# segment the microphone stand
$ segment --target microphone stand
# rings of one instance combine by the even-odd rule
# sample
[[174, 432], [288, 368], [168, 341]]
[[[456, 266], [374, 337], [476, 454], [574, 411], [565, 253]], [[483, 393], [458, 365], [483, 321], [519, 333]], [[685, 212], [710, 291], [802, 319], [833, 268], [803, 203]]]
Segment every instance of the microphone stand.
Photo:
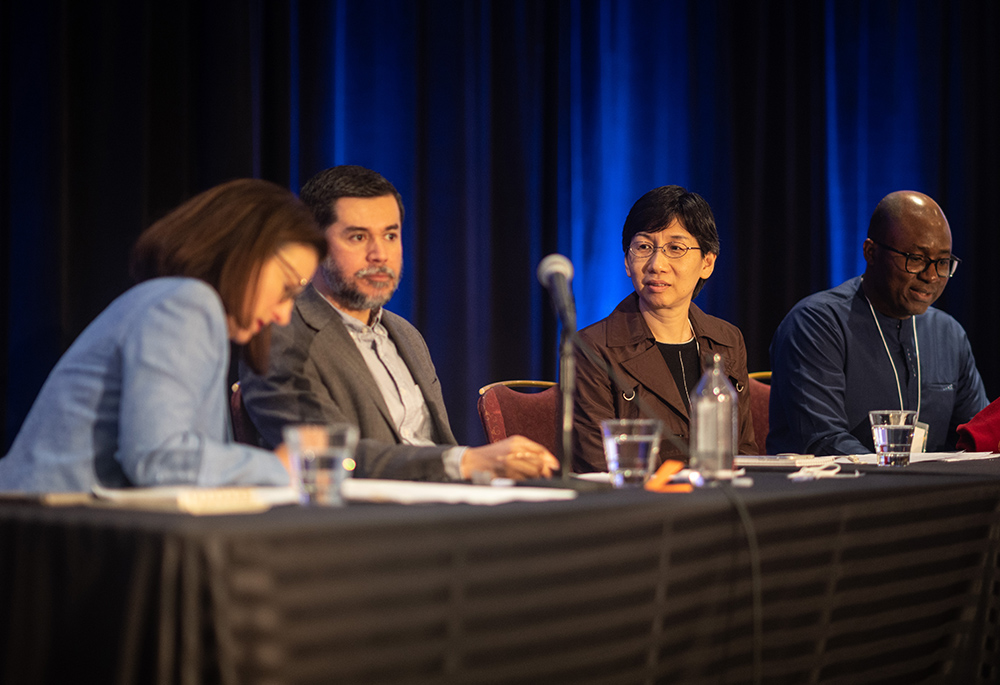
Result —
[[575, 388], [575, 359], [573, 350], [574, 344], [575, 330], [566, 328], [565, 321], [562, 330], [560, 357], [560, 384], [562, 409], [561, 418], [562, 458], [562, 478], [564, 483], [569, 484], [573, 474], [572, 449], [573, 414]]
[[[543, 286], [549, 291], [555, 311], [562, 325], [561, 336], [559, 381], [562, 409], [557, 428], [561, 434], [561, 454], [562, 481], [565, 486], [579, 489], [580, 483], [572, 479], [573, 467], [573, 416], [575, 393], [575, 360], [574, 347], [579, 348], [590, 362], [606, 372], [612, 385], [621, 389], [625, 387], [618, 376], [606, 361], [599, 357], [577, 334], [575, 306], [569, 284], [573, 274], [572, 264], [563, 255], [553, 254], [543, 259], [538, 268], [538, 277]], [[668, 431], [665, 437], [685, 455], [689, 447], [677, 437]], [[641, 397], [635, 397], [641, 414], [651, 417], [655, 416]]]

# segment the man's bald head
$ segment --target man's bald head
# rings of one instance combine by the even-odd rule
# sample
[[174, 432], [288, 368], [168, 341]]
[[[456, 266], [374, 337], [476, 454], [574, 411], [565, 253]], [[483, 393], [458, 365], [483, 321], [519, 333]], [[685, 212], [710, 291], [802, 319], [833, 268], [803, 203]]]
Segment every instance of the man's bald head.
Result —
[[939, 205], [930, 197], [917, 191], [903, 190], [890, 193], [881, 200], [876, 207], [870, 220], [868, 235], [871, 239], [883, 242], [891, 238], [891, 233], [895, 227], [910, 226], [919, 226], [927, 230], [936, 230], [947, 234], [947, 239], [950, 247], [951, 236], [949, 224]]
[[[932, 198], [920, 192], [904, 190], [891, 193], [879, 202], [871, 218], [868, 233], [863, 249], [867, 265], [863, 285], [865, 293], [875, 309], [888, 316], [901, 319], [924, 313], [941, 295], [948, 279], [937, 274], [935, 265], [928, 262], [951, 258], [952, 241], [949, 224], [942, 210]], [[920, 264], [919, 260], [908, 259], [903, 253], [924, 258], [927, 267], [919, 273], [908, 273], [907, 262]]]

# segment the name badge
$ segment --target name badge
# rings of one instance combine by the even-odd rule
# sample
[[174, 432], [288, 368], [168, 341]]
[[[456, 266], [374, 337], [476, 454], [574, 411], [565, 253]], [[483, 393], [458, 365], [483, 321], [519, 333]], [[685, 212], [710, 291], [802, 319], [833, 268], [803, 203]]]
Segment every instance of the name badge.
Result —
[[911, 454], [917, 454], [924, 453], [926, 450], [927, 435], [930, 426], [924, 422], [917, 421], [915, 425], [911, 447]]

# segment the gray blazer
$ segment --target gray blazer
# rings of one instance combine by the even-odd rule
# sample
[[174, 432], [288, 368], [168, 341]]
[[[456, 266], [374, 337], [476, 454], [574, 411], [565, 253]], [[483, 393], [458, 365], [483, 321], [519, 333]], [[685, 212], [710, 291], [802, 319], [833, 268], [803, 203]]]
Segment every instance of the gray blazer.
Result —
[[339, 315], [315, 288], [310, 286], [296, 301], [288, 327], [273, 326], [269, 370], [264, 377], [256, 375], [241, 361], [239, 370], [244, 403], [251, 419], [261, 435], [264, 446], [272, 448], [282, 442], [281, 428], [290, 423], [322, 423], [345, 422], [359, 426], [360, 435], [355, 476], [423, 480], [445, 480], [442, 454], [457, 443], [449, 424], [439, 382], [426, 343], [418, 331], [402, 317], [383, 310], [382, 321], [423, 394], [434, 423], [434, 447], [403, 444], [379, 389], [354, 341]]

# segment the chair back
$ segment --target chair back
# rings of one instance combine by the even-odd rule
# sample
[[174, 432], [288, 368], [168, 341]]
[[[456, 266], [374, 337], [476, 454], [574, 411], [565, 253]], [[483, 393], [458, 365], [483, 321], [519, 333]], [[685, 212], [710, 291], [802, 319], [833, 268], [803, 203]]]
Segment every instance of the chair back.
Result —
[[242, 401], [240, 382], [232, 384], [230, 399], [230, 410], [234, 439], [238, 442], [254, 446], [260, 446], [260, 436], [249, 415]]
[[[560, 396], [558, 386], [552, 381], [504, 381], [488, 385], [480, 389], [477, 407], [487, 440], [493, 443], [514, 435], [522, 435], [544, 446], [553, 454], [561, 454], [560, 419]], [[530, 390], [525, 392], [516, 388]]]
[[757, 454], [766, 455], [766, 440], [769, 429], [769, 405], [770, 385], [757, 379], [763, 375], [766, 380], [770, 380], [770, 372], [758, 372], [750, 375], [749, 384], [751, 412], [757, 446]]

